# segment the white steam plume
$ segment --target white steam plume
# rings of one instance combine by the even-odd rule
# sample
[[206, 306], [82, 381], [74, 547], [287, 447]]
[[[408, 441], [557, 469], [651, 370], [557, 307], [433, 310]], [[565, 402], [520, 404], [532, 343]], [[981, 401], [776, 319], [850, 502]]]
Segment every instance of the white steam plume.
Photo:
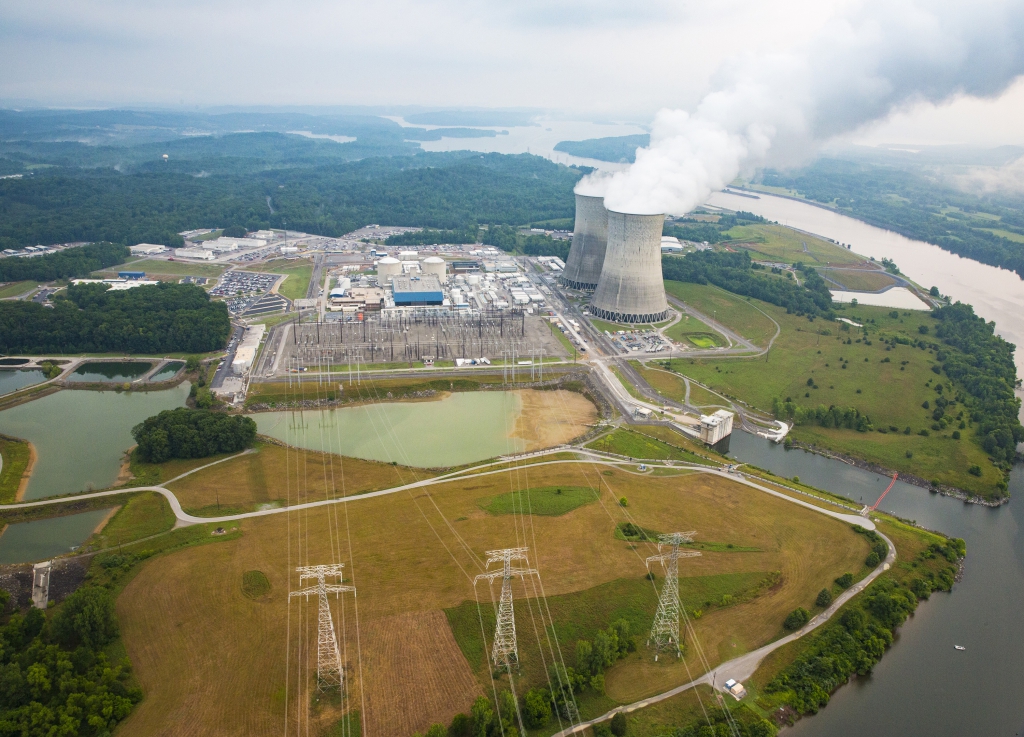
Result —
[[813, 39], [793, 53], [744, 56], [727, 65], [717, 76], [715, 90], [705, 97], [694, 113], [662, 109], [654, 119], [650, 148], [638, 149], [635, 163], [630, 169], [600, 178], [587, 177], [576, 191], [605, 195], [605, 206], [614, 211], [644, 214], [685, 214], [742, 173], [750, 174], [759, 166], [792, 164], [813, 154], [820, 144], [920, 101], [939, 103], [961, 94], [984, 97], [1001, 94], [1024, 70], [1024, 2], [1017, 0], [867, 0], [856, 9], [829, 22]]

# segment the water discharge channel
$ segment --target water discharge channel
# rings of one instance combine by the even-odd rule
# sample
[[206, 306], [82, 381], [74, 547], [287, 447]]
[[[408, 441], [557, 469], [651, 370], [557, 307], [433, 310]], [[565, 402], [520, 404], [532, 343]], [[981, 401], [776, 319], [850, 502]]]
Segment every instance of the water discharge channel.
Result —
[[[789, 733], [796, 737], [826, 735], [833, 737], [898, 734], [907, 737], [947, 737], [1024, 734], [1024, 580], [1024, 468], [1018, 465], [1010, 476], [1011, 503], [995, 509], [966, 504], [898, 481], [879, 508], [966, 541], [968, 550], [964, 578], [950, 594], [934, 594], [904, 626], [895, 643], [871, 675], [837, 691], [829, 705], [817, 715], [800, 721]], [[1015, 345], [1024, 346], [1024, 283], [1016, 274], [959, 257], [946, 251], [805, 203], [761, 194], [758, 199], [716, 192], [709, 204], [753, 213], [852, 246], [852, 250], [863, 255], [894, 260], [906, 275], [926, 287], [937, 286], [943, 294], [973, 305], [977, 314], [996, 323], [996, 331]], [[802, 451], [788, 451], [763, 439], [736, 432], [731, 440], [732, 455], [739, 459], [871, 505], [884, 490], [891, 479]], [[1024, 375], [1024, 347], [1016, 352], [1018, 375]], [[965, 651], [954, 650], [955, 643], [967, 647]]]

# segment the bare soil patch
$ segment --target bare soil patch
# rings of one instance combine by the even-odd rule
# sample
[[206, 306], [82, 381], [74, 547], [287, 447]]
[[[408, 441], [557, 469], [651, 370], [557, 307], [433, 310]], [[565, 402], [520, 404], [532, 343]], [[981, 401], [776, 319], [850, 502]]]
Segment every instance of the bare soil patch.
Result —
[[518, 391], [522, 408], [513, 430], [513, 437], [523, 439], [526, 443], [526, 450], [531, 451], [567, 443], [585, 433], [597, 419], [597, 408], [588, 400], [578, 393], [565, 390], [542, 391], [533, 389]]

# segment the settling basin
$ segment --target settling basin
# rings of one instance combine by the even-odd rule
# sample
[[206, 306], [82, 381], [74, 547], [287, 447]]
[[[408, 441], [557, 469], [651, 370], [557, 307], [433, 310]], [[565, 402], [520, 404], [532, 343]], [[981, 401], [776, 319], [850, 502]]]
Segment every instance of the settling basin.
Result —
[[94, 362], [84, 363], [68, 377], [68, 381], [77, 382], [109, 382], [114, 383], [129, 382], [143, 375], [152, 368], [153, 364], [148, 362], [125, 361], [127, 362]]
[[124, 452], [135, 444], [130, 431], [136, 424], [161, 411], [183, 406], [191, 387], [187, 381], [178, 386], [164, 391], [119, 393], [111, 391], [66, 390], [0, 412], [0, 433], [28, 440], [36, 448], [37, 458], [24, 498], [28, 500], [107, 487], [116, 481]]
[[455, 393], [436, 401], [378, 403], [338, 409], [266, 412], [252, 415], [258, 426], [258, 432], [301, 448], [417, 467], [444, 467], [461, 465], [524, 450], [525, 440], [511, 437], [522, 406], [519, 396], [513, 392], [488, 391]]
[[0, 396], [4, 395], [41, 382], [45, 379], [43, 372], [37, 369], [16, 370], [4, 369], [0, 371]]
[[6, 564], [41, 561], [70, 552], [84, 543], [111, 510], [107, 509], [98, 509], [67, 516], [19, 523], [8, 526], [0, 537], [0, 564]]

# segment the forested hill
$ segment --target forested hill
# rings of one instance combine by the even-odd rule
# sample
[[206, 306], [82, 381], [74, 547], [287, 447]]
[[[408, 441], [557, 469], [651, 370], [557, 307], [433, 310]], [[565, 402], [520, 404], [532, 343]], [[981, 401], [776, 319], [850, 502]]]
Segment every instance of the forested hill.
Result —
[[520, 223], [571, 217], [574, 211], [573, 185], [588, 170], [556, 164], [538, 156], [487, 154], [466, 151], [372, 158], [348, 162], [321, 155], [324, 142], [274, 134], [253, 134], [247, 141], [256, 151], [246, 158], [237, 155], [242, 136], [230, 136], [218, 155], [199, 155], [186, 161], [143, 167], [125, 174], [110, 167], [56, 166], [0, 181], [0, 249], [74, 241], [149, 242], [173, 246], [181, 244], [180, 231], [198, 227], [286, 228], [335, 237], [369, 223], [461, 229], [469, 222]]
[[840, 212], [911, 238], [927, 242], [964, 257], [1014, 271], [1024, 279], [1024, 199], [1003, 195], [975, 196], [946, 185], [940, 180], [921, 171], [832, 159], [824, 159], [802, 170], [794, 172], [767, 171], [762, 178], [762, 184], [790, 189], [811, 200], [836, 206]]

